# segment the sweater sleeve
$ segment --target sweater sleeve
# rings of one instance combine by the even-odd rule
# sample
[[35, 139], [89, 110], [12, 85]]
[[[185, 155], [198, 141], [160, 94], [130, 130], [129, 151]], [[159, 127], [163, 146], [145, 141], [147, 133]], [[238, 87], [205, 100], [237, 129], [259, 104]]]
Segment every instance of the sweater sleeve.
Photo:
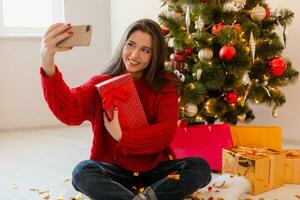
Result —
[[137, 129], [133, 129], [127, 130], [122, 132], [122, 136], [119, 142], [118, 147], [122, 150], [124, 154], [131, 155], [138, 155], [153, 154], [161, 152], [169, 147], [170, 143], [173, 138], [175, 133], [176, 125], [178, 118], [178, 96], [175, 88], [173, 91], [165, 94], [161, 94], [159, 98], [158, 103], [156, 107], [157, 111], [156, 118], [156, 123]]
[[[94, 116], [94, 108], [96, 91], [95, 86], [95, 78], [90, 79], [89, 81], [82, 85], [78, 87], [70, 89], [63, 79], [61, 72], [60, 72], [56, 66], [56, 71], [54, 75], [50, 77], [46, 76], [42, 68], [40, 70], [41, 80], [44, 97], [49, 107], [53, 113], [59, 120], [67, 125], [78, 125], [87, 120], [91, 121]], [[96, 82], [101, 82], [101, 77], [97, 79]]]

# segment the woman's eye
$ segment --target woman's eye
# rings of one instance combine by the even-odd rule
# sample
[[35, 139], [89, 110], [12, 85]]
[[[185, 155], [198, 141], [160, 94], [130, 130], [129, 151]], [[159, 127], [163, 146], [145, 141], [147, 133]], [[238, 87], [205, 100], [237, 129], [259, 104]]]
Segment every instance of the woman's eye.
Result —
[[126, 44], [128, 47], [132, 47], [133, 45], [133, 43], [128, 43]]
[[148, 54], [149, 52], [150, 54], [150, 50], [146, 49], [142, 49], [143, 51], [144, 52]]

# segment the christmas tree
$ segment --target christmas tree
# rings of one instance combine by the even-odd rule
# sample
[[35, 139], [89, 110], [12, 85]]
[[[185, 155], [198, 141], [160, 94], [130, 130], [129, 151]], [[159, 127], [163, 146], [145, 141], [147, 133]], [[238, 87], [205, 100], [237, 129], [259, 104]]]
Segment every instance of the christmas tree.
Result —
[[[264, 104], [271, 107], [273, 117], [277, 117], [277, 109], [287, 101], [280, 88], [295, 83], [299, 73], [293, 69], [290, 61], [281, 55], [287, 39], [286, 28], [292, 21], [294, 13], [288, 9], [270, 9], [264, 0], [163, 0], [161, 6], [163, 10], [158, 17], [168, 46], [168, 55], [165, 65], [167, 69], [171, 70], [182, 80], [183, 84], [179, 101], [180, 109], [179, 118], [191, 124], [203, 121], [209, 123], [224, 122], [234, 124], [241, 122], [248, 122], [254, 119], [254, 114], [251, 108], [251, 104]], [[276, 27], [283, 27], [282, 35], [275, 32]]]

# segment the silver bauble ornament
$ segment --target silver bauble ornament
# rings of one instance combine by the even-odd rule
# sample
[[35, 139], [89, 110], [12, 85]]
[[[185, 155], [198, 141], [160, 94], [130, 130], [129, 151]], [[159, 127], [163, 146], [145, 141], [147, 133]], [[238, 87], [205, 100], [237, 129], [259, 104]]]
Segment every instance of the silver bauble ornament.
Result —
[[212, 59], [213, 57], [213, 51], [209, 48], [202, 48], [204, 49], [200, 49], [199, 53], [198, 51], [198, 56], [201, 62], [202, 61], [207, 61]]
[[255, 21], [260, 21], [264, 19], [266, 15], [266, 11], [264, 7], [263, 7], [258, 4], [256, 4], [258, 5], [251, 10], [251, 15], [250, 13], [251, 18]]
[[184, 115], [186, 115], [188, 117], [193, 117], [197, 114], [198, 110], [198, 109], [197, 105], [196, 105], [192, 103], [187, 103], [184, 107]]

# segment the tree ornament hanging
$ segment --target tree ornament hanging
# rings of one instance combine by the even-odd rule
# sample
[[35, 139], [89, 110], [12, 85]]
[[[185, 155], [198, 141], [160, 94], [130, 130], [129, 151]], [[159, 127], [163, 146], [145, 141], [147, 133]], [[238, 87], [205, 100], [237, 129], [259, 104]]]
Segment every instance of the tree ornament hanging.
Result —
[[266, 15], [266, 11], [264, 7], [263, 7], [258, 4], [257, 5], [257, 6], [252, 9], [250, 14], [251, 18], [255, 21], [260, 21], [264, 19]]
[[256, 49], [256, 43], [253, 36], [253, 32], [251, 30], [250, 36], [249, 43], [251, 51], [252, 57], [253, 63], [255, 59]]
[[268, 20], [270, 16], [271, 12], [269, 7], [265, 7], [266, 13], [265, 18], [264, 16], [264, 20]]
[[198, 69], [196, 75], [197, 80], [200, 80], [201, 78], [202, 73], [202, 69]]
[[211, 60], [213, 57], [213, 51], [209, 48], [202, 48], [198, 53], [198, 59], [199, 57], [200, 61], [204, 61]]
[[169, 33], [169, 29], [166, 25], [162, 25], [161, 28], [162, 31], [164, 35], [167, 35]]
[[170, 60], [172, 61], [172, 66], [173, 70], [179, 70], [181, 73], [184, 72], [185, 62], [187, 58], [183, 51], [179, 50], [175, 50], [170, 56]]
[[249, 94], [251, 88], [253, 84], [254, 83], [250, 81], [250, 83], [249, 83], [245, 93], [242, 101], [242, 105], [244, 105], [246, 101]]
[[271, 97], [271, 95], [267, 87], [265, 87], [269, 84], [268, 83], [267, 81], [263, 81], [265, 82], [261, 83], [261, 87], [264, 89], [267, 94], [270, 99]]
[[243, 85], [247, 85], [250, 84], [251, 80], [250, 82], [249, 72], [247, 72], [249, 71], [245, 72], [244, 76], [243, 74], [242, 83]]
[[227, 46], [222, 47], [219, 52], [219, 54], [220, 58], [224, 61], [230, 61], [235, 57], [236, 53], [236, 51], [234, 47], [230, 45], [225, 45]]
[[209, 98], [206, 102], [204, 106], [205, 112], [207, 115], [212, 117], [215, 116], [215, 109], [214, 109], [217, 103], [217, 99], [215, 98]]
[[169, 38], [167, 42], [168, 43], [168, 47], [173, 48], [174, 48], [175, 44], [175, 38]]
[[223, 10], [222, 8], [223, 12], [238, 12], [239, 10], [240, 9], [236, 6], [235, 2], [229, 2], [231, 1], [227, 2], [223, 5]]
[[179, 70], [175, 69], [174, 71], [174, 75], [175, 73], [181, 81], [184, 82], [185, 81], [185, 77], [184, 74], [182, 74]]
[[276, 57], [270, 60], [268, 64], [268, 72], [273, 76], [278, 77], [282, 75], [285, 71], [287, 66], [286, 62], [282, 57], [276, 56]]
[[193, 53], [193, 48], [186, 48], [185, 50], [185, 54], [190, 55]]
[[278, 114], [278, 106], [276, 105], [275, 104], [272, 110], [272, 116], [273, 118], [277, 118]]
[[246, 0], [233, 0], [233, 1], [235, 5], [239, 10], [244, 9], [244, 8], [246, 4]]
[[185, 20], [187, 32], [189, 35], [190, 23], [191, 25], [190, 12], [190, 6], [187, 6]]
[[227, 103], [231, 104], [236, 103], [238, 99], [238, 95], [236, 91], [229, 91], [231, 92], [227, 92], [225, 95], [224, 99]]
[[286, 48], [287, 40], [288, 33], [287, 28], [287, 24], [284, 24], [283, 31], [283, 37], [284, 45]]
[[204, 3], [208, 3], [209, 0], [200, 0], [200, 2]]
[[200, 14], [197, 21], [195, 21], [195, 29], [201, 31], [203, 31], [205, 26], [205, 24], [201, 16]]
[[177, 122], [177, 127], [181, 128], [185, 128], [188, 124], [187, 120], [185, 119], [179, 119]]
[[242, 123], [245, 122], [246, 116], [246, 114], [241, 114], [237, 116], [237, 120]]
[[188, 117], [193, 117], [197, 114], [198, 110], [197, 104], [196, 106], [194, 103], [187, 103], [184, 107], [184, 115]]
[[217, 35], [222, 29], [223, 31], [224, 25], [221, 23], [217, 23], [219, 24], [215, 24], [212, 28], [211, 32], [213, 33], [211, 34]]

